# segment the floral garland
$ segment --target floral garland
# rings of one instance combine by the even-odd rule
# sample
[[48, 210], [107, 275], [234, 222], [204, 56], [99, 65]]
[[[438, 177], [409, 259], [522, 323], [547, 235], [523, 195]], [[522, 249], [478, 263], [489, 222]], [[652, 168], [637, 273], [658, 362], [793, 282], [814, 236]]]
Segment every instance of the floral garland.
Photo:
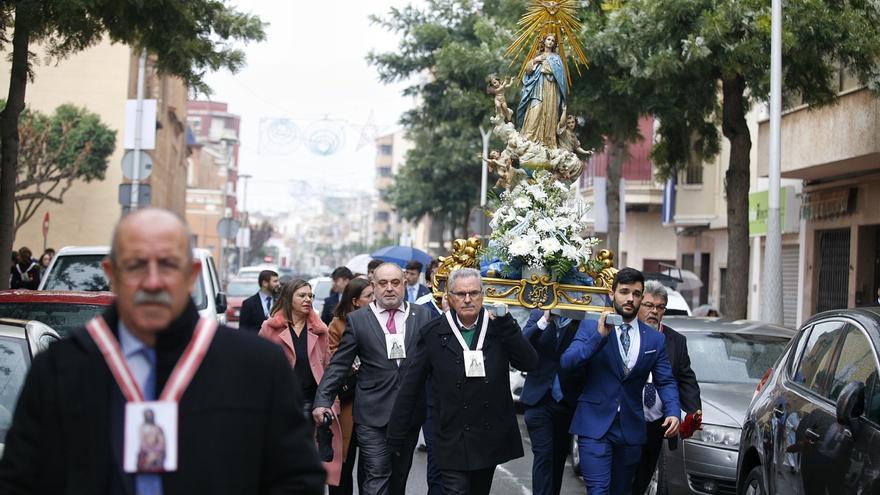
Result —
[[592, 248], [600, 242], [597, 238], [580, 236], [585, 229], [589, 207], [573, 189], [555, 178], [548, 171], [540, 170], [535, 172], [533, 180], [522, 181], [511, 190], [502, 193], [492, 214], [490, 225], [492, 229], [486, 254], [496, 258], [514, 268], [539, 268], [550, 272], [555, 279], [561, 280], [575, 268], [589, 264]]

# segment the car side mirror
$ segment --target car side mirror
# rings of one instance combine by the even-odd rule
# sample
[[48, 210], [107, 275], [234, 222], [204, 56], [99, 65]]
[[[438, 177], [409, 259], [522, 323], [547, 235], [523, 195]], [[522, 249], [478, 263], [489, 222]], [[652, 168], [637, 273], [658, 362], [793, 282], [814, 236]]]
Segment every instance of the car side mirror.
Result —
[[225, 294], [221, 292], [216, 295], [215, 302], [217, 313], [221, 314], [225, 312], [227, 308], [227, 298]]
[[836, 412], [836, 418], [838, 423], [845, 426], [851, 426], [855, 420], [864, 413], [865, 405], [865, 384], [860, 382], [852, 381], [845, 385], [840, 394], [837, 401]]

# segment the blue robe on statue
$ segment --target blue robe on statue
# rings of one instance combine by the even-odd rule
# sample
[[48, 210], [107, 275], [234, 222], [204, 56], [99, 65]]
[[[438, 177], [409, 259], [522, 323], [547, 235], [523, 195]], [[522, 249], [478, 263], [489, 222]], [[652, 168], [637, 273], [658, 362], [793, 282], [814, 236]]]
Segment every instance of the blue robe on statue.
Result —
[[[521, 95], [516, 114], [516, 120], [517, 128], [521, 129], [523, 124], [526, 112], [529, 106], [539, 101], [543, 102], [543, 95], [542, 86], [545, 80], [541, 68], [540, 64], [533, 70], [526, 73], [523, 77], [523, 86], [521, 91]], [[554, 81], [559, 89], [560, 99], [556, 113], [557, 117], [561, 116], [562, 107], [565, 103], [567, 96], [566, 74], [561, 57], [555, 52], [549, 55], [547, 59], [550, 65]]]

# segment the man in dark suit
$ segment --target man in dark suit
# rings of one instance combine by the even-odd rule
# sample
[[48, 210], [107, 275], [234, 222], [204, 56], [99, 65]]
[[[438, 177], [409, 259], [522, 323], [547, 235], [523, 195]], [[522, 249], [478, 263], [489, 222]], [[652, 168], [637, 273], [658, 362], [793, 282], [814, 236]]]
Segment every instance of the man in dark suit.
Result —
[[533, 455], [532, 482], [532, 493], [536, 495], [560, 494], [564, 470], [570, 448], [571, 437], [568, 431], [582, 386], [582, 380], [573, 379], [570, 373], [561, 373], [559, 358], [570, 344], [581, 321], [554, 316], [548, 311], [535, 310], [531, 312], [530, 317], [523, 330], [525, 336], [538, 353], [539, 359], [538, 366], [527, 374], [519, 401], [526, 406], [524, 420], [529, 433]]
[[448, 283], [450, 311], [424, 326], [417, 344], [415, 359], [407, 372], [395, 403], [388, 431], [388, 445], [395, 450], [406, 450], [407, 434], [413, 427], [419, 400], [429, 376], [434, 402], [434, 456], [446, 495], [481, 495], [489, 493], [496, 465], [523, 456], [521, 437], [509, 387], [509, 365], [525, 371], [533, 369], [537, 363], [537, 354], [522, 334], [516, 321], [508, 313], [494, 318], [483, 307], [482, 285], [479, 272], [468, 267], [451, 272]]
[[354, 278], [353, 274], [350, 269], [344, 266], [335, 268], [331, 275], [332, 282], [331, 295], [324, 299], [324, 303], [321, 316], [321, 320], [328, 325], [332, 320], [334, 311], [340, 300], [340, 296], [349, 282]]
[[[0, 466], [0, 493], [112, 495], [138, 493], [177, 495], [200, 493], [239, 495], [278, 493], [322, 494], [326, 475], [317, 457], [312, 427], [301, 414], [302, 400], [287, 360], [278, 346], [224, 327], [217, 328], [214, 320], [201, 320], [188, 292], [199, 275], [200, 261], [192, 259], [191, 236], [183, 221], [169, 211], [149, 209], [128, 214], [117, 227], [104, 268], [117, 299], [107, 312], [53, 345], [34, 359], [18, 402]], [[134, 387], [148, 400], [154, 400], [165, 387], [186, 348], [200, 347], [193, 337], [197, 333], [208, 348], [176, 404], [178, 435], [165, 449], [177, 447], [177, 469], [169, 473], [128, 473], [124, 469], [126, 398], [110, 369], [128, 368], [132, 381], [122, 381], [130, 393]], [[117, 360], [106, 361], [101, 349], [122, 349]]]
[[257, 293], [243, 301], [240, 312], [239, 329], [251, 331], [255, 333], [259, 331], [263, 323], [269, 316], [276, 297], [280, 290], [280, 284], [278, 274], [271, 270], [262, 270], [258, 277], [258, 281], [260, 289]]
[[[419, 430], [424, 419], [424, 397], [414, 412], [411, 427], [407, 432], [406, 442], [399, 455], [394, 456], [385, 442], [392, 409], [402, 378], [414, 360], [419, 329], [430, 320], [430, 313], [425, 307], [404, 303], [404, 276], [400, 267], [392, 263], [385, 263], [374, 271], [372, 283], [375, 301], [369, 305], [350, 313], [346, 319], [346, 326], [337, 350], [327, 367], [316, 394], [313, 413], [316, 422], [321, 422], [331, 406], [356, 357], [360, 358], [357, 388], [353, 404], [354, 428], [359, 450], [359, 471], [363, 467], [363, 483], [358, 492], [365, 495], [383, 494], [403, 495]], [[402, 348], [405, 358], [391, 352], [395, 342]]]
[[[648, 280], [645, 284], [645, 290], [639, 313], [639, 319], [662, 332], [666, 339], [666, 349], [678, 387], [679, 398], [682, 409], [688, 415], [701, 416], [700, 390], [695, 374], [691, 368], [686, 337], [667, 326], [661, 324], [668, 300], [667, 289], [657, 280]], [[643, 399], [646, 422], [647, 441], [642, 450], [642, 456], [633, 486], [633, 494], [641, 495], [645, 493], [652, 477], [661, 451], [664, 434], [662, 426], [662, 402], [653, 383], [649, 381], [645, 388]], [[671, 449], [677, 448], [677, 437], [667, 439]]]
[[561, 363], [564, 370], [577, 372], [586, 379], [569, 432], [578, 436], [582, 475], [590, 495], [621, 495], [630, 493], [643, 446], [646, 441], [642, 395], [649, 374], [653, 375], [655, 385], [663, 402], [665, 437], [675, 436], [679, 426], [680, 414], [677, 387], [665, 349], [665, 339], [662, 334], [636, 319], [644, 288], [644, 277], [637, 269], [625, 268], [617, 273], [612, 283], [611, 293], [614, 309], [624, 320], [620, 326], [605, 325], [606, 312], [598, 320], [583, 320], [572, 343], [562, 356]]
[[407, 302], [416, 303], [419, 298], [426, 295], [430, 292], [427, 287], [419, 282], [419, 278], [423, 269], [423, 263], [414, 260], [412, 260], [406, 265], [405, 272], [405, 277], [407, 286], [405, 294]]

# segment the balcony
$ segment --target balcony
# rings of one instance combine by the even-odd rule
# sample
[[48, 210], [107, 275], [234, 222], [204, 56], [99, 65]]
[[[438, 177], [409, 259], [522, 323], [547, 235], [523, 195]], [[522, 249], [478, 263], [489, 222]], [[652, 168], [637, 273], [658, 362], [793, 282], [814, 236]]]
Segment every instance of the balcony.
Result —
[[[814, 181], [832, 177], [851, 176], [877, 169], [880, 162], [880, 108], [880, 100], [867, 89], [859, 88], [842, 94], [835, 104], [819, 108], [801, 107], [784, 114], [781, 122], [782, 177]], [[769, 142], [770, 130], [768, 120], [759, 123], [758, 140], [758, 174], [765, 177], [768, 173]]]

